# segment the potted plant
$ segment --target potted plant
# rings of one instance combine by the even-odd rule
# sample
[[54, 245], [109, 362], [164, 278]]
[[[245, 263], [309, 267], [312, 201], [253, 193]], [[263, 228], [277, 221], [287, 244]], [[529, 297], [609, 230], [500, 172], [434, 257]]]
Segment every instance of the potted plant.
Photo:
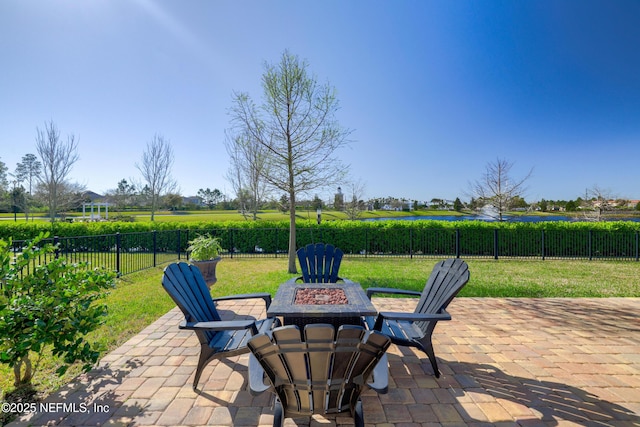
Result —
[[189, 259], [191, 263], [199, 268], [208, 286], [210, 287], [217, 281], [216, 274], [216, 265], [221, 259], [220, 255], [222, 248], [219, 238], [206, 235], [201, 235], [190, 241], [187, 250], [189, 254]]

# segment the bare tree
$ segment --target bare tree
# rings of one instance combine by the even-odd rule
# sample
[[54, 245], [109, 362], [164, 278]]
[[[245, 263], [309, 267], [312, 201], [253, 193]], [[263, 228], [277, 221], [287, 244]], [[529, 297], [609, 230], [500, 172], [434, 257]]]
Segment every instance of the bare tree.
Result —
[[594, 186], [586, 190], [586, 196], [582, 206], [585, 219], [591, 221], [602, 221], [605, 214], [605, 212], [613, 210], [614, 206], [614, 200], [615, 198], [610, 190], [602, 188], [595, 184]]
[[266, 181], [261, 177], [268, 175], [267, 166], [267, 155], [266, 148], [246, 134], [232, 135], [227, 131], [227, 137], [225, 141], [225, 145], [230, 158], [230, 167], [226, 177], [233, 187], [244, 215], [247, 205], [253, 215], [253, 219], [257, 220], [257, 212], [260, 204], [265, 198], [267, 194], [267, 188]]
[[361, 217], [363, 212], [366, 208], [363, 199], [365, 188], [365, 184], [359, 180], [358, 181], [349, 183], [347, 186], [347, 199], [344, 204], [344, 211], [346, 214], [348, 219], [355, 220]]
[[174, 154], [170, 142], [160, 135], [156, 134], [148, 144], [143, 154], [141, 164], [136, 163], [136, 168], [140, 171], [148, 189], [151, 201], [151, 221], [153, 221], [155, 216], [155, 212], [159, 205], [161, 195], [174, 191], [178, 187], [171, 175], [171, 171], [174, 160]]
[[471, 196], [480, 199], [483, 205], [491, 205], [496, 211], [498, 220], [503, 222], [503, 215], [512, 205], [514, 201], [521, 197], [526, 190], [525, 183], [532, 176], [533, 170], [532, 168], [525, 177], [520, 179], [513, 179], [509, 173], [514, 164], [504, 159], [497, 158], [494, 162], [489, 162], [481, 179], [470, 185], [471, 189]]
[[55, 217], [59, 210], [64, 204], [63, 199], [67, 200], [66, 191], [73, 187], [66, 181], [74, 163], [78, 160], [77, 147], [78, 144], [74, 135], [68, 135], [66, 141], [61, 141], [60, 132], [54, 123], [50, 120], [49, 124], [45, 122], [45, 130], [37, 128], [36, 147], [37, 151], [42, 163], [42, 173], [37, 176], [41, 184], [40, 191], [47, 203], [51, 220], [55, 222]]
[[274, 65], [265, 63], [265, 70], [262, 77], [263, 102], [258, 108], [247, 93], [235, 93], [230, 113], [233, 133], [237, 135], [246, 135], [265, 148], [267, 171], [261, 176], [275, 189], [285, 192], [289, 200], [290, 228], [288, 269], [289, 273], [296, 273], [296, 195], [322, 187], [333, 186], [342, 180], [345, 169], [335, 156], [336, 150], [346, 144], [350, 131], [341, 127], [335, 117], [338, 106], [334, 88], [328, 84], [320, 85], [307, 72], [308, 64], [285, 50], [279, 63]]

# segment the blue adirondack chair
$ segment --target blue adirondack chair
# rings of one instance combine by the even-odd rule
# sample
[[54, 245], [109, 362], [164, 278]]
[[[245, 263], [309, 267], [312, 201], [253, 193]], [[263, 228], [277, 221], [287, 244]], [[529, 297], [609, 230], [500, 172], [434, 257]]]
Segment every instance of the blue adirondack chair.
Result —
[[460, 259], [447, 259], [436, 264], [422, 292], [389, 288], [368, 288], [366, 292], [368, 297], [378, 293], [412, 296], [420, 297], [414, 313], [392, 312], [380, 312], [376, 317], [366, 317], [365, 321], [371, 330], [379, 331], [390, 338], [394, 344], [402, 346], [410, 346], [418, 348], [425, 352], [429, 359], [436, 377], [440, 376], [432, 342], [432, 335], [438, 320], [451, 320], [451, 316], [446, 310], [448, 305], [467, 282], [470, 276], [467, 263]]
[[271, 295], [267, 293], [259, 293], [236, 295], [212, 298], [203, 276], [197, 267], [184, 262], [172, 263], [165, 268], [162, 285], [186, 317], [184, 321], [180, 323], [179, 328], [195, 331], [201, 346], [199, 359], [196, 370], [192, 389], [196, 389], [203, 370], [208, 363], [219, 358], [228, 357], [249, 352], [247, 342], [253, 335], [269, 331], [275, 326], [279, 326], [280, 322], [274, 318], [259, 320], [254, 319], [223, 321], [216, 309], [216, 303], [220, 301], [255, 298], [263, 298], [267, 309], [271, 302]]
[[297, 254], [301, 269], [303, 275], [293, 280], [305, 283], [336, 283], [340, 281], [348, 282], [349, 281], [338, 276], [340, 264], [344, 254], [342, 250], [330, 244], [316, 243], [298, 249]]

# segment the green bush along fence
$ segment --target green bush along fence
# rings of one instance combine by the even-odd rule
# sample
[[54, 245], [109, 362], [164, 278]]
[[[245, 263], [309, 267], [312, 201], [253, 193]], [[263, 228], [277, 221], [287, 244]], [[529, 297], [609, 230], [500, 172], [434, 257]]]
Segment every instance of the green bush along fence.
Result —
[[[567, 258], [576, 259], [639, 260], [639, 231], [612, 228], [592, 229], [584, 227], [561, 227], [549, 229], [541, 227], [458, 227], [362, 226], [356, 225], [352, 227], [341, 226], [325, 227], [298, 227], [297, 232], [297, 247], [316, 242], [332, 243], [343, 250], [347, 256], [369, 257], [382, 256], [409, 257], [518, 258], [553, 259]], [[187, 257], [186, 250], [189, 240], [203, 233], [219, 237], [225, 250], [224, 257], [285, 257], [288, 249], [289, 230], [283, 227], [211, 227], [198, 229], [178, 229], [97, 235], [56, 237], [50, 239], [58, 248], [54, 256], [64, 256], [71, 262], [87, 262], [94, 267], [107, 267], [123, 275]], [[25, 241], [14, 241], [14, 251], [19, 252]]]

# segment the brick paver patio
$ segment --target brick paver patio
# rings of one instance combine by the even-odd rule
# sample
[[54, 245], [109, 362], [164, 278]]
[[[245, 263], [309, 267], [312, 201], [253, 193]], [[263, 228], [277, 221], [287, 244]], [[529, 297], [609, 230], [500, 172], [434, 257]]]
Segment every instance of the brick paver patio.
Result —
[[[363, 396], [366, 427], [495, 426], [640, 426], [640, 298], [586, 299], [528, 299], [456, 298], [449, 308], [454, 320], [440, 323], [434, 335], [434, 344], [443, 375], [436, 380], [424, 355], [411, 349], [392, 346], [389, 351], [390, 391], [386, 396], [368, 392]], [[270, 426], [272, 422], [271, 396], [267, 393], [254, 398], [247, 390], [247, 354], [208, 365], [200, 382], [201, 393], [192, 392], [191, 384], [199, 347], [193, 333], [176, 329], [182, 315], [175, 308], [116, 350], [102, 359], [100, 367], [78, 379], [47, 399], [46, 411], [25, 416], [10, 426], [231, 426]], [[350, 416], [326, 417], [319, 416], [312, 419], [287, 419], [286, 426], [330, 426], [353, 425]], [[264, 315], [260, 300], [248, 304], [220, 305], [226, 315]], [[412, 301], [374, 297], [374, 304], [381, 310], [412, 310]]]

